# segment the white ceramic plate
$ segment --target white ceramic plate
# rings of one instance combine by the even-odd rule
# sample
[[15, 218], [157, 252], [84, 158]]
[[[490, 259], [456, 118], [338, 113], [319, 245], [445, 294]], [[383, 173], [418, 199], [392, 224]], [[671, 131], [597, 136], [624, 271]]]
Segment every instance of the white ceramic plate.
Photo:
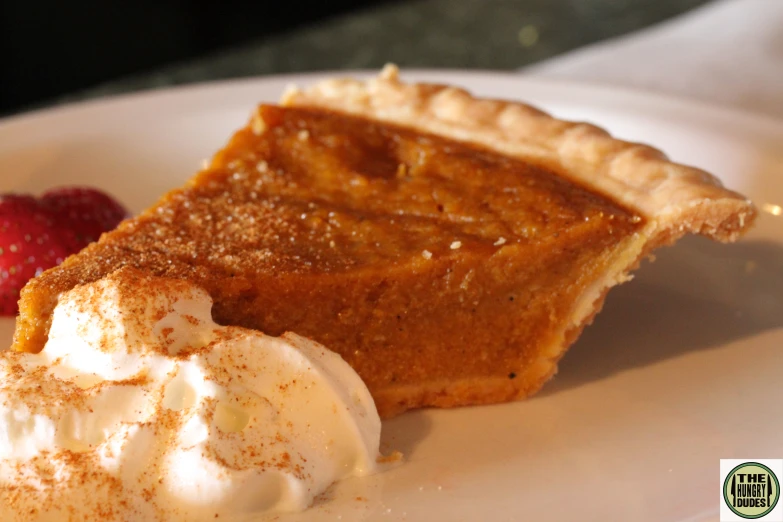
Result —
[[[757, 228], [738, 245], [719, 245], [695, 237], [659, 253], [657, 263], [644, 265], [633, 282], [611, 292], [604, 311], [565, 358], [558, 376], [534, 399], [512, 404], [407, 414], [384, 424], [384, 448], [404, 451], [406, 464], [382, 475], [341, 483], [310, 511], [279, 520], [389, 520], [428, 521], [574, 520], [695, 521], [719, 519], [719, 458], [783, 458], [783, 409], [780, 405], [783, 371], [783, 138], [783, 123], [721, 109], [631, 92], [493, 74], [415, 72], [405, 77], [463, 85], [482, 95], [528, 100], [564, 118], [588, 120], [603, 125], [620, 137], [653, 143], [677, 160], [703, 167], [721, 176], [726, 184], [753, 197], [763, 211]], [[182, 184], [247, 118], [255, 102], [275, 100], [288, 82], [310, 83], [315, 76], [292, 76], [196, 86], [69, 106], [0, 121], [0, 191], [40, 191], [57, 184], [89, 184], [112, 192], [136, 212], [153, 202], [164, 190]], [[9, 342], [12, 320], [2, 322], [3, 345]]]

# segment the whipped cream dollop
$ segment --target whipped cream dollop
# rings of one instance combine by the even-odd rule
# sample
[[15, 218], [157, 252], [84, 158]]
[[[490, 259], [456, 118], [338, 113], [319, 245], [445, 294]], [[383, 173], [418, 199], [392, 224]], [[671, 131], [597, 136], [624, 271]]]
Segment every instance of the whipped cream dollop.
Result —
[[41, 354], [0, 353], [0, 518], [3, 522], [66, 521], [215, 521], [263, 511], [301, 511], [336, 480], [375, 472], [379, 455], [380, 419], [365, 384], [340, 356], [303, 337], [288, 333], [277, 339], [249, 329], [219, 326], [211, 319], [211, 300], [205, 291], [187, 282], [149, 277], [133, 269], [124, 268], [103, 279], [62, 294], [55, 309], [47, 343]]

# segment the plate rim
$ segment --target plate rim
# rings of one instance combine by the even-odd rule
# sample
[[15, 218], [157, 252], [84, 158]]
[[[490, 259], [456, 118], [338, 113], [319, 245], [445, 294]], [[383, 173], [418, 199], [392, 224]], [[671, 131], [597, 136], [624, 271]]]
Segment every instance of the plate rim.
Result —
[[[523, 71], [498, 71], [483, 69], [428, 68], [400, 68], [401, 77], [417, 81], [427, 81], [470, 87], [464, 84], [485, 81], [502, 81], [507, 85], [518, 83], [521, 88], [531, 90], [553, 88], [561, 91], [578, 92], [584, 97], [599, 101], [610, 99], [618, 104], [627, 105], [653, 104], [666, 109], [701, 116], [708, 115], [733, 122], [738, 126], [759, 128], [764, 134], [779, 135], [783, 140], [783, 119], [763, 114], [692, 98], [661, 93], [656, 91], [592, 81], [579, 81], [528, 74]], [[277, 83], [305, 85], [323, 79], [334, 77], [368, 78], [378, 73], [378, 69], [329, 70], [253, 76], [200, 81], [183, 84], [146, 88], [139, 90], [66, 102], [21, 112], [0, 118], [0, 132], [11, 126], [35, 122], [40, 119], [64, 117], [75, 112], [94, 110], [109, 110], [125, 104], [148, 103], [187, 96], [204, 96], [210, 91], [246, 88], [254, 84]], [[524, 97], [512, 99], [525, 102]]]

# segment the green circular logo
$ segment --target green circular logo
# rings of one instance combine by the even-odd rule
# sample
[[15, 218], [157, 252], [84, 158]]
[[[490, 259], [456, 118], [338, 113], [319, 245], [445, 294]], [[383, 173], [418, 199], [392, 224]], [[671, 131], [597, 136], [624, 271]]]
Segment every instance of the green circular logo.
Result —
[[728, 473], [723, 485], [723, 497], [728, 507], [737, 515], [746, 519], [757, 519], [765, 516], [773, 510], [780, 497], [780, 487], [778, 479], [772, 470], [762, 464], [754, 462], [747, 462], [737, 466]]

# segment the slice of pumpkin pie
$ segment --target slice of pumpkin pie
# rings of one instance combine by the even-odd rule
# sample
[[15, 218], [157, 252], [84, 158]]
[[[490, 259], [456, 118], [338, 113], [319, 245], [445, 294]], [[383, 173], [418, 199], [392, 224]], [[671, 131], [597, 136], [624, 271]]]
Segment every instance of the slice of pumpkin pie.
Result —
[[593, 125], [562, 121], [521, 103], [478, 99], [455, 87], [401, 83], [395, 67], [388, 67], [377, 77], [365, 82], [340, 78], [286, 93], [281, 105], [260, 105], [250, 121], [206, 167], [181, 188], [165, 194], [157, 204], [58, 266], [33, 279], [22, 292], [14, 348], [26, 351], [42, 350], [58, 295], [76, 285], [97, 280], [126, 265], [155, 275], [190, 280], [206, 289], [214, 300], [213, 314], [219, 323], [255, 328], [276, 336], [289, 330], [312, 338], [339, 353], [364, 379], [384, 417], [423, 406], [447, 407], [513, 400], [534, 394], [556, 371], [558, 361], [600, 308], [609, 288], [625, 280], [646, 254], [690, 232], [730, 242], [750, 226], [756, 214], [752, 203], [703, 171], [669, 162], [661, 152], [646, 146], [617, 140]]

